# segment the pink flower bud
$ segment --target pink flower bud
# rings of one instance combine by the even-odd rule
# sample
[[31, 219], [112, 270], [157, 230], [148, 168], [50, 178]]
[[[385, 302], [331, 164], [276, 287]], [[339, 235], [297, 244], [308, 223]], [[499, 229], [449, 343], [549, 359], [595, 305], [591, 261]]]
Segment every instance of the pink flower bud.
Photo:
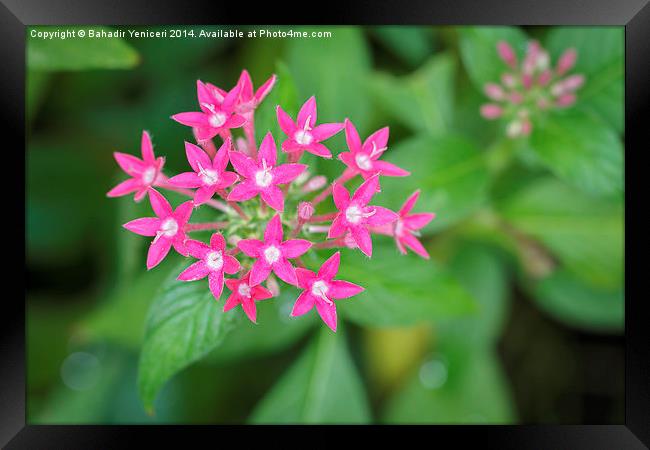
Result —
[[577, 57], [577, 53], [575, 49], [571, 48], [565, 51], [560, 57], [557, 64], [556, 71], [558, 75], [562, 75], [568, 71], [572, 69], [575, 64]]
[[523, 102], [524, 98], [522, 94], [518, 92], [514, 91], [510, 94], [509, 99], [509, 101], [514, 104], [519, 104]]
[[501, 106], [494, 104], [485, 104], [480, 107], [480, 112], [483, 117], [490, 120], [495, 119], [501, 116], [503, 112]]
[[484, 88], [485, 94], [490, 98], [498, 101], [503, 99], [505, 94], [501, 86], [494, 83], [487, 83]]
[[541, 48], [537, 41], [531, 41], [528, 45], [526, 56], [525, 56], [522, 69], [525, 74], [532, 74], [535, 68], [537, 61]]
[[522, 83], [525, 89], [527, 90], [531, 88], [533, 83], [533, 76], [530, 74], [524, 74], [522, 77]]
[[503, 73], [501, 79], [503, 84], [507, 87], [511, 88], [515, 86], [516, 84], [516, 79], [514, 75], [509, 73]]
[[280, 287], [277, 281], [273, 275], [269, 275], [268, 279], [267, 277], [266, 287], [273, 295], [274, 297], [278, 297], [280, 294]]
[[571, 93], [567, 93], [562, 95], [557, 99], [556, 104], [559, 107], [568, 107], [574, 104], [576, 100], [576, 98], [575, 94]]
[[314, 207], [313, 207], [312, 203], [308, 202], [301, 202], [298, 206], [298, 216], [302, 221], [306, 221], [310, 219], [313, 215], [315, 211]]
[[540, 86], [546, 86], [552, 78], [552, 74], [551, 70], [547, 69], [540, 74], [537, 79], [537, 84]]
[[517, 58], [512, 47], [508, 43], [504, 41], [500, 41], [497, 45], [497, 50], [500, 58], [508, 65], [515, 70], [517, 63]]
[[318, 175], [312, 178], [308, 181], [302, 189], [303, 192], [307, 193], [315, 191], [323, 188], [327, 183], [327, 177]]
[[572, 75], [568, 77], [562, 81], [563, 86], [566, 91], [574, 91], [581, 87], [585, 80], [585, 76], [578, 74], [576, 75]]
[[529, 119], [523, 119], [521, 123], [521, 135], [526, 136], [527, 136], [531, 133], [532, 129], [532, 124]]

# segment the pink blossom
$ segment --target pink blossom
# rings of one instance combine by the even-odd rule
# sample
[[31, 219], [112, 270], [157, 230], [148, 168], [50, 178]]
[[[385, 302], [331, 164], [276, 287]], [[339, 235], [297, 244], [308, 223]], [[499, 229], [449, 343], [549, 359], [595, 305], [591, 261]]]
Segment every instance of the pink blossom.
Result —
[[297, 283], [294, 269], [287, 259], [299, 257], [312, 247], [311, 241], [301, 239], [294, 239], [283, 241], [283, 231], [280, 217], [277, 213], [267, 224], [264, 234], [264, 241], [253, 239], [245, 239], [238, 241], [237, 247], [249, 257], [257, 258], [251, 269], [250, 283], [253, 287], [266, 279], [272, 271], [282, 280], [293, 285]]
[[186, 141], [185, 146], [187, 160], [194, 171], [182, 173], [169, 179], [168, 182], [175, 186], [186, 188], [198, 188], [195, 193], [194, 198], [195, 205], [200, 205], [211, 199], [215, 192], [222, 190], [236, 182], [239, 177], [233, 172], [225, 171], [229, 161], [229, 152], [231, 148], [231, 139], [226, 139], [212, 160], [201, 148]]
[[192, 264], [181, 273], [177, 279], [183, 281], [194, 281], [208, 277], [209, 289], [217, 301], [220, 297], [223, 289], [224, 279], [224, 272], [228, 274], [236, 274], [240, 269], [240, 264], [233, 256], [226, 254], [226, 243], [224, 237], [218, 233], [214, 233], [211, 237], [209, 246], [203, 243], [195, 240], [186, 240], [185, 245], [188, 251], [189, 255], [200, 260]]
[[567, 72], [572, 69], [576, 62], [577, 58], [577, 53], [574, 48], [570, 48], [565, 51], [560, 57], [556, 67], [556, 71], [558, 75], [563, 75]]
[[512, 68], [516, 68], [517, 62], [517, 58], [513, 49], [508, 43], [504, 41], [500, 41], [497, 45], [498, 54], [503, 61]]
[[295, 123], [288, 114], [278, 105], [276, 109], [277, 117], [281, 129], [289, 138], [282, 143], [282, 151], [289, 153], [306, 151], [321, 157], [328, 158], [332, 157], [331, 151], [320, 142], [333, 136], [343, 129], [344, 124], [340, 123], [327, 123], [316, 126], [317, 114], [316, 98], [312, 96], [303, 104], [297, 116], [297, 120]]
[[226, 301], [224, 307], [224, 311], [228, 311], [241, 304], [244, 311], [249, 319], [256, 324], [256, 306], [254, 302], [272, 298], [273, 296], [272, 292], [260, 285], [252, 286], [249, 281], [250, 271], [240, 279], [226, 279], [225, 284], [232, 292]]
[[242, 70], [238, 83], [241, 87], [241, 91], [239, 99], [237, 103], [236, 110], [239, 113], [245, 115], [254, 111], [273, 88], [277, 78], [274, 73], [263, 85], [259, 87], [257, 91], [254, 91], [253, 84], [250, 75], [247, 70]]
[[333, 196], [334, 202], [339, 212], [334, 219], [328, 233], [328, 238], [336, 238], [349, 231], [361, 251], [369, 257], [372, 253], [372, 243], [368, 226], [378, 226], [394, 222], [398, 217], [396, 213], [385, 208], [377, 206], [368, 206], [369, 201], [379, 189], [378, 174], [362, 183], [351, 198], [349, 192], [341, 185], [336, 182], [333, 186]]
[[345, 130], [347, 145], [350, 152], [342, 152], [337, 156], [356, 174], [361, 174], [365, 180], [375, 175], [380, 174], [384, 176], [393, 176], [400, 177], [409, 175], [411, 173], [394, 165], [389, 162], [378, 160], [386, 149], [389, 133], [388, 127], [381, 128], [369, 136], [362, 144], [358, 133], [353, 123], [346, 118], [345, 125]]
[[335, 332], [337, 327], [337, 316], [335, 304], [333, 300], [349, 298], [362, 292], [365, 288], [346, 281], [333, 279], [338, 272], [340, 260], [340, 252], [337, 252], [327, 260], [323, 264], [317, 273], [301, 268], [296, 268], [296, 273], [299, 287], [304, 289], [297, 299], [291, 313], [293, 317], [305, 314], [315, 306], [320, 316], [327, 326]]
[[149, 134], [143, 130], [141, 141], [141, 148], [142, 160], [134, 156], [125, 153], [115, 152], [114, 156], [118, 164], [126, 173], [132, 177], [120, 183], [107, 193], [107, 197], [117, 197], [136, 192], [134, 197], [135, 201], [140, 201], [146, 194], [149, 187], [154, 186], [159, 179], [164, 163], [164, 157], [155, 157], [151, 140]]
[[241, 92], [241, 85], [238, 83], [231, 91], [227, 92], [209, 83], [204, 83], [197, 79], [197, 92], [198, 100], [201, 112], [184, 112], [173, 115], [172, 119], [184, 125], [189, 126], [194, 128], [196, 138], [201, 141], [211, 139], [215, 136], [229, 129], [241, 127], [247, 121], [243, 116], [235, 112], [235, 108]]
[[429, 255], [416, 236], [419, 236], [419, 230], [427, 225], [436, 215], [432, 213], [421, 213], [409, 214], [417, 201], [421, 190], [416, 190], [404, 203], [398, 212], [399, 216], [394, 225], [394, 237], [399, 251], [403, 254], [407, 254], [406, 246], [425, 259], [429, 259]]
[[485, 104], [481, 106], [481, 114], [484, 118], [489, 119], [495, 119], [501, 116], [503, 112], [503, 110], [501, 106], [494, 104]]
[[285, 164], [276, 166], [277, 158], [276, 146], [270, 131], [262, 141], [257, 157], [257, 161], [241, 153], [234, 151], [230, 152], [230, 159], [236, 171], [246, 179], [234, 187], [228, 196], [228, 201], [244, 201], [252, 198], [259, 194], [264, 202], [277, 211], [281, 212], [284, 208], [284, 195], [277, 185], [290, 183], [308, 167], [303, 164]]
[[146, 265], [150, 269], [158, 265], [167, 254], [172, 246], [180, 254], [187, 256], [188, 252], [184, 244], [187, 238], [184, 229], [192, 213], [193, 201], [188, 201], [179, 205], [174, 212], [168, 201], [153, 188], [149, 188], [149, 197], [152, 208], [157, 217], [147, 217], [134, 220], [122, 225], [128, 230], [143, 236], [155, 236], [149, 248]]

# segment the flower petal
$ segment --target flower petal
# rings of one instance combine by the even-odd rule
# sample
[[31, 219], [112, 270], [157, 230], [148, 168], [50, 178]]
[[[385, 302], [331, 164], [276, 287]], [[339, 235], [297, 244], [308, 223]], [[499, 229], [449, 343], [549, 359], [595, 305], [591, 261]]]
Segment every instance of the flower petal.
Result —
[[237, 242], [237, 247], [245, 254], [250, 257], [257, 257], [261, 254], [262, 248], [265, 244], [261, 241], [256, 239], [242, 239]]
[[147, 131], [143, 131], [141, 139], [141, 152], [144, 162], [148, 164], [155, 164], [155, 156], [153, 150], [153, 146], [149, 135]]
[[355, 127], [349, 119], [345, 119], [345, 129], [346, 141], [349, 149], [351, 153], [355, 153], [361, 150], [362, 146], [360, 138], [358, 133]]
[[188, 188], [198, 188], [203, 184], [197, 173], [193, 172], [185, 172], [171, 178], [167, 180], [169, 184], [179, 187]]
[[154, 189], [150, 187], [149, 192], [149, 199], [153, 210], [158, 217], [163, 218], [170, 216], [173, 212], [171, 206], [164, 196]]
[[435, 218], [435, 213], [416, 213], [418, 214], [413, 214], [404, 218], [403, 221], [407, 228], [414, 230], [420, 229], [424, 227]]
[[329, 304], [323, 301], [316, 301], [316, 307], [318, 312], [322, 319], [329, 328], [336, 332], [337, 324], [337, 318], [336, 307], [333, 303]]
[[372, 255], [372, 244], [371, 237], [369, 232], [366, 228], [361, 226], [351, 228], [351, 233], [356, 243], [359, 248], [366, 256], [371, 257]]
[[356, 163], [354, 156], [351, 152], [343, 152], [338, 155], [338, 157], [347, 167], [351, 169], [356, 173], [360, 172], [360, 170]]
[[238, 260], [234, 257], [230, 255], [224, 255], [224, 272], [228, 274], [234, 274], [238, 272], [241, 268], [241, 266]]
[[309, 120], [308, 124], [309, 128], [314, 128], [315, 123], [317, 119], [317, 108], [316, 101], [314, 96], [312, 96], [303, 104], [298, 114], [297, 119], [297, 127], [301, 129], [305, 128], [305, 123]]
[[120, 183], [110, 190], [106, 195], [109, 197], [117, 197], [126, 195], [139, 190], [141, 187], [141, 180], [134, 178], [130, 178]]
[[259, 284], [267, 278], [271, 272], [272, 268], [263, 258], [258, 258], [253, 264], [250, 273], [250, 285], [254, 286]]
[[386, 208], [378, 206], [373, 206], [374, 214], [367, 219], [366, 223], [371, 226], [378, 226], [391, 223], [396, 221], [399, 217], [396, 213]]
[[[296, 130], [296, 125], [288, 114], [282, 109], [279, 104], [276, 108], [276, 113], [279, 125], [284, 134], [288, 136], [288, 137], [292, 137]], [[284, 150], [284, 143], [283, 148]]]
[[294, 267], [291, 264], [286, 258], [282, 257], [274, 263], [273, 262], [272, 268], [273, 272], [282, 280], [289, 284], [293, 285], [297, 285], [297, 280]]
[[[184, 125], [192, 127], [200, 128], [204, 128], [208, 127], [208, 122], [207, 118], [205, 114], [201, 112], [183, 112], [171, 116], [172, 119]], [[201, 137], [202, 140], [206, 138]]]
[[375, 150], [378, 151], [383, 148], [387, 146], [389, 135], [389, 127], [383, 127], [372, 134], [364, 141], [362, 149], [365, 153], [370, 154]]
[[136, 176], [141, 174], [146, 168], [146, 164], [138, 158], [132, 155], [124, 153], [118, 152], [114, 152], [113, 155], [116, 161], [121, 168], [128, 174], [132, 176]]
[[198, 206], [204, 204], [212, 198], [216, 191], [216, 185], [211, 186], [203, 186], [195, 191], [194, 200], [195, 205]]
[[251, 288], [251, 296], [255, 301], [259, 301], [271, 298], [273, 298], [273, 294], [271, 291], [264, 287], [260, 285], [256, 285]]
[[307, 169], [308, 166], [303, 164], [282, 164], [271, 169], [270, 173], [272, 174], [273, 184], [284, 184], [292, 182], [294, 180]]
[[263, 139], [260, 145], [257, 159], [259, 167], [264, 159], [267, 167], [271, 166], [275, 166], [277, 161], [277, 151], [275, 142], [272, 135], [270, 130]]
[[209, 156], [198, 146], [188, 142], [185, 142], [185, 148], [187, 159], [192, 168], [196, 172], [200, 172], [202, 168], [204, 169], [212, 167], [212, 162]]
[[235, 186], [232, 190], [227, 197], [228, 201], [245, 201], [250, 199], [256, 196], [260, 191], [259, 187], [258, 187], [251, 181], [247, 180]]
[[328, 259], [323, 263], [318, 272], [317, 276], [322, 279], [331, 280], [337, 273], [339, 268], [340, 260], [340, 252], [336, 252]]
[[224, 282], [223, 271], [213, 271], [208, 274], [208, 279], [209, 288], [216, 301], [217, 299], [218, 301], [222, 293], [223, 289]]
[[399, 211], [399, 216], [404, 216], [409, 213], [414, 206], [417, 201], [420, 194], [420, 190], [418, 189], [412, 194], [407, 199], [402, 206]]
[[238, 83], [241, 85], [241, 96], [242, 100], [247, 101], [253, 98], [254, 93], [253, 92], [253, 84], [250, 75], [246, 69], [242, 70]]
[[219, 250], [224, 251], [226, 246], [226, 242], [225, 239], [221, 233], [213, 233], [210, 239], [210, 245], [211, 249]]
[[256, 104], [259, 104], [268, 94], [272, 89], [276, 81], [277, 77], [274, 73], [263, 85], [259, 87], [254, 96]]
[[203, 242], [191, 239], [189, 239], [184, 243], [188, 253], [195, 258], [199, 259], [203, 259], [210, 250], [211, 252], [211, 248]]
[[229, 112], [233, 110], [236, 103], [239, 99], [242, 89], [242, 85], [238, 83], [234, 87], [234, 88], [229, 91], [224, 98], [221, 104], [221, 109], [225, 111]]
[[123, 227], [132, 232], [144, 236], [155, 236], [160, 227], [161, 221], [159, 218], [154, 218], [146, 217], [133, 220], [123, 225]]
[[260, 170], [257, 164], [254, 160], [239, 152], [231, 151], [229, 155], [230, 161], [237, 172], [241, 175], [247, 178], [253, 178], [258, 170]]
[[233, 114], [230, 118], [229, 117], [223, 127], [229, 129], [234, 128], [238, 128], [244, 125], [247, 121], [245, 117], [241, 115], [237, 114]]
[[386, 176], [392, 176], [399, 177], [406, 176], [410, 175], [410, 172], [403, 169], [393, 164], [386, 161], [379, 160], [372, 163], [375, 171], [380, 172], [381, 175]]
[[182, 272], [178, 275], [177, 280], [184, 281], [195, 281], [203, 278], [207, 276], [210, 271], [206, 265], [204, 261], [197, 261], [189, 266]]
[[311, 131], [313, 138], [318, 142], [325, 140], [333, 136], [339, 132], [345, 127], [345, 123], [325, 123], [317, 126]]
[[300, 268], [296, 268], [295, 271], [297, 279], [298, 285], [300, 287], [306, 289], [310, 287], [312, 281], [316, 278], [316, 274], [308, 269]]
[[412, 250], [417, 254], [425, 259], [429, 259], [430, 257], [426, 249], [425, 249], [417, 238], [409, 233], [405, 233], [401, 238], [401, 240], [406, 246]]
[[283, 238], [283, 232], [281, 220], [280, 215], [276, 213], [267, 224], [265, 229], [264, 236], [264, 240], [266, 244], [277, 244], [281, 242]]
[[193, 129], [196, 139], [200, 141], [207, 141], [213, 138], [219, 133], [219, 129], [213, 128], [209, 126], [202, 126], [200, 127], [194, 127]]
[[[228, 311], [239, 305], [241, 301], [241, 297], [238, 295], [236, 291], [233, 291], [229, 297], [227, 299], [224, 305], [224, 312]], [[226, 283], [230, 289], [230, 284], [229, 286], [227, 282], [231, 280], [226, 280]]]
[[293, 240], [288, 240], [282, 243], [280, 246], [282, 253], [286, 258], [294, 258], [302, 255], [308, 251], [311, 248], [312, 244], [310, 241], [302, 239], [291, 239]]
[[290, 315], [294, 317], [303, 315], [308, 312], [313, 308], [315, 301], [315, 297], [308, 291], [303, 291], [297, 298]]
[[230, 138], [226, 138], [222, 145], [216, 153], [212, 162], [212, 168], [222, 173], [227, 168], [229, 160], [229, 154], [232, 149], [232, 142]]
[[330, 294], [331, 298], [340, 299], [348, 298], [358, 294], [364, 290], [364, 288], [353, 283], [347, 281], [339, 280], [333, 280], [329, 282], [329, 288], [328, 293]]
[[282, 191], [276, 186], [271, 185], [266, 188], [259, 193], [261, 197], [267, 204], [269, 206], [275, 210], [281, 213], [284, 209], [284, 197]]
[[364, 206], [368, 204], [371, 199], [379, 190], [379, 177], [376, 175], [363, 182], [356, 191], [352, 197], [352, 201], [360, 205]]
[[232, 185], [239, 180], [239, 176], [236, 173], [227, 171], [221, 173], [220, 180], [215, 186], [218, 189], [223, 189]]
[[350, 202], [350, 197], [349, 193], [346, 188], [342, 185], [338, 183], [334, 183], [332, 188], [333, 198], [336, 207], [339, 211], [343, 212], [348, 206]]
[[251, 322], [256, 323], [256, 306], [254, 300], [251, 298], [242, 298], [242, 306], [245, 313]]
[[313, 154], [327, 159], [332, 158], [331, 152], [327, 147], [320, 143], [316, 142], [313, 142], [310, 144], [302, 147], [307, 151]]
[[193, 210], [194, 204], [192, 201], [187, 201], [178, 206], [173, 214], [174, 218], [177, 220], [179, 228], [182, 229], [187, 222], [188, 222]]
[[172, 244], [171, 240], [166, 238], [162, 238], [156, 239], [152, 242], [148, 251], [147, 259], [146, 264], [147, 269], [150, 270], [161, 262], [169, 252]]
[[327, 237], [330, 238], [336, 238], [343, 234], [348, 228], [342, 212], [341, 214], [337, 215], [330, 226]]

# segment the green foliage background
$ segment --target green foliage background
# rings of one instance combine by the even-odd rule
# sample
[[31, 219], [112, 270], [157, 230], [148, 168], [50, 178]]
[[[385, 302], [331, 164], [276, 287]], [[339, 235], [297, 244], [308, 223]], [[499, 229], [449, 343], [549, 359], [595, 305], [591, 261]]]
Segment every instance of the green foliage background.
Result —
[[[623, 418], [623, 151], [623, 28], [402, 27], [329, 27], [331, 39], [75, 39], [44, 41], [28, 37], [27, 259], [30, 282], [27, 295], [28, 417], [29, 423], [425, 423], [622, 422]], [[188, 129], [168, 119], [174, 112], [194, 110], [196, 78], [227, 88], [234, 84], [242, 68], [249, 69], [256, 86], [275, 72], [280, 80], [256, 115], [256, 126], [280, 136], [272, 108], [279, 102], [292, 114], [309, 95], [317, 95], [320, 121], [353, 120], [363, 137], [384, 124], [392, 129], [386, 158], [413, 172], [408, 179], [385, 179], [378, 203], [395, 209], [418, 187], [422, 192], [417, 211], [434, 211], [438, 217], [423, 232], [432, 261], [399, 255], [389, 239], [377, 236], [371, 261], [345, 250], [340, 275], [367, 288], [363, 295], [339, 303], [340, 331], [334, 336], [312, 313], [299, 319], [287, 318], [297, 291], [286, 288], [278, 299], [260, 304], [257, 327], [235, 312], [224, 315], [203, 284], [173, 282], [183, 259], [175, 255], [151, 272], [144, 271], [145, 240], [120, 228], [123, 222], [149, 214], [147, 203], [135, 205], [130, 198], [107, 199], [104, 194], [123, 177], [112, 158], [113, 150], [138, 154], [141, 129], [151, 131], [157, 155], [164, 155], [171, 172], [186, 168], [182, 142], [192, 139]], [[539, 39], [555, 60], [564, 48], [575, 47], [579, 55], [575, 71], [587, 75], [575, 107], [548, 115], [526, 140], [505, 139], [502, 123], [484, 121], [478, 114], [484, 82], [497, 80], [504, 67], [494, 51], [497, 40], [507, 39], [521, 55], [527, 39]], [[341, 162], [320, 160], [317, 169], [331, 177], [341, 170]], [[345, 148], [341, 134], [330, 141], [336, 154]], [[591, 372], [609, 373], [595, 382]], [[322, 254], [307, 262], [315, 266]]]

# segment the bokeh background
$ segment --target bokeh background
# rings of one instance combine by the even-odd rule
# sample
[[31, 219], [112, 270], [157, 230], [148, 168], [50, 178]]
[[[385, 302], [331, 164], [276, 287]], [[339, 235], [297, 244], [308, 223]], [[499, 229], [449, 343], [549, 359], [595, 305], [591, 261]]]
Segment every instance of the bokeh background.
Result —
[[[27, 124], [27, 394], [29, 423], [223, 423], [258, 422], [463, 423], [622, 423], [624, 418], [623, 275], [623, 28], [327, 27], [333, 37], [298, 39], [90, 39], [42, 40], [28, 37]], [[150, 214], [147, 202], [137, 205], [129, 198], [109, 199], [104, 194], [124, 177], [112, 158], [113, 150], [138, 154], [142, 129], [151, 131], [157, 155], [165, 155], [168, 174], [187, 170], [182, 141], [192, 139], [189, 129], [168, 119], [171, 114], [196, 109], [196, 78], [230, 89], [246, 67], [257, 86], [275, 72], [280, 81], [259, 112], [260, 124], [271, 124], [274, 101], [293, 112], [311, 95], [317, 96], [320, 121], [353, 120], [363, 137], [385, 124], [392, 130], [386, 157], [414, 173], [401, 181], [387, 180], [377, 203], [395, 209], [415, 188], [423, 191], [417, 210], [437, 212], [438, 217], [423, 232], [432, 261], [400, 256], [389, 238], [375, 237], [376, 256], [368, 262], [346, 250], [341, 276], [367, 287], [363, 298], [339, 302], [341, 329], [335, 336], [311, 312], [304, 320], [290, 320], [291, 292], [259, 306], [259, 326], [240, 320], [218, 346], [165, 382], [148, 415], [138, 392], [138, 365], [149, 307], [182, 259], [174, 255], [150, 273], [144, 267], [147, 240], [126, 232], [120, 224]], [[498, 39], [508, 39], [521, 55], [527, 39], [538, 39], [556, 59], [563, 48], [576, 47], [580, 56], [575, 70], [588, 78], [573, 109], [554, 115], [552, 125], [538, 126], [528, 140], [505, 139], [504, 124], [480, 118], [484, 77], [504, 70], [494, 48]], [[333, 178], [341, 162], [319, 162], [318, 169]], [[345, 149], [342, 135], [331, 140], [335, 154]], [[166, 27], [159, 29], [214, 30], [218, 27]]]

